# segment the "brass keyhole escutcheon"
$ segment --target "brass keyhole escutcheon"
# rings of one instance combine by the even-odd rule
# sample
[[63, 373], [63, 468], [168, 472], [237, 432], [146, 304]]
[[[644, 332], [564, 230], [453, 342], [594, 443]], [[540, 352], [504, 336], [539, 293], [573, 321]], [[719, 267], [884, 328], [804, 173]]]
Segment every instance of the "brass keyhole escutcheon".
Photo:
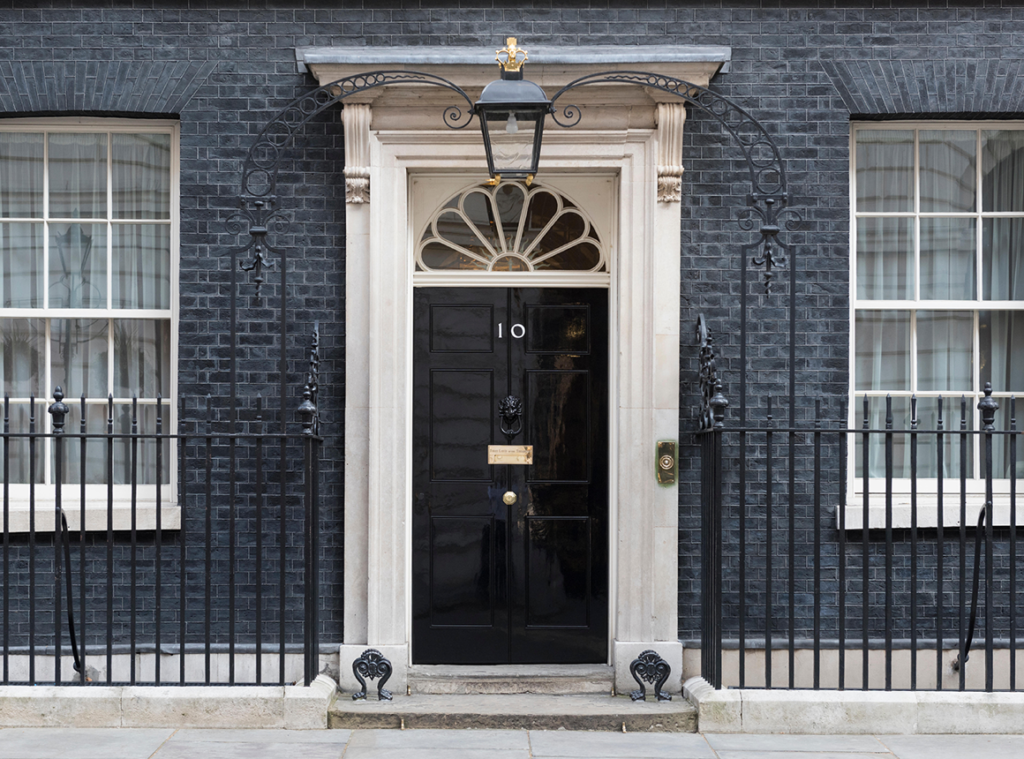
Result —
[[507, 491], [503, 496], [503, 500], [505, 504], [510, 506], [516, 503], [517, 499], [517, 495], [512, 491]]

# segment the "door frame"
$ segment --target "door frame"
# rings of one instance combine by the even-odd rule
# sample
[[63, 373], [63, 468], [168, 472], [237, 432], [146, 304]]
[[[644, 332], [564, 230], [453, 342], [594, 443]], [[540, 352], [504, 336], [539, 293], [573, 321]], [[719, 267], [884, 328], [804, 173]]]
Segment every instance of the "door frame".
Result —
[[[657, 486], [653, 464], [655, 441], [678, 438], [680, 226], [679, 205], [658, 202], [658, 130], [653, 127], [547, 134], [543, 151], [544, 181], [557, 186], [558, 176], [585, 173], [617, 176], [617, 237], [612, 248], [609, 294], [610, 359], [609, 364], [609, 662], [615, 666], [617, 690], [632, 688], [628, 665], [645, 648], [655, 648], [673, 667], [669, 687], [682, 686], [682, 648], [677, 635], [678, 503], [676, 486]], [[411, 223], [411, 178], [420, 173], [458, 174], [464, 185], [487, 176], [480, 170], [483, 153], [477, 134], [431, 130], [369, 129], [369, 171], [372, 202], [347, 205], [347, 342], [345, 508], [345, 641], [341, 653], [341, 673], [346, 679], [352, 662], [367, 646], [379, 649], [393, 662], [395, 689], [401, 692], [410, 659], [411, 606], [412, 308], [414, 230]], [[543, 285], [534, 277], [514, 283], [505, 277], [494, 277], [494, 286]]]

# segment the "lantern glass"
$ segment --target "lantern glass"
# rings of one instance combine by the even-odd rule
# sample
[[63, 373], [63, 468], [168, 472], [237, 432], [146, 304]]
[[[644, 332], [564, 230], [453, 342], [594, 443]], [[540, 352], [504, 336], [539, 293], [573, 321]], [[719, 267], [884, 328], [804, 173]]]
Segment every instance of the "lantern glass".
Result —
[[548, 110], [528, 107], [511, 109], [507, 106], [481, 109], [481, 121], [491, 176], [499, 175], [506, 178], [524, 178], [537, 172], [543, 127], [543, 120]]

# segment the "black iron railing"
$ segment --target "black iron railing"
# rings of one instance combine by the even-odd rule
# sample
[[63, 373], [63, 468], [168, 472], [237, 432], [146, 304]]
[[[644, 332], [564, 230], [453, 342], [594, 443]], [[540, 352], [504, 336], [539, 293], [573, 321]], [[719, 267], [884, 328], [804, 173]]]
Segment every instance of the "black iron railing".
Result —
[[[1017, 686], [1019, 563], [1017, 559], [1017, 478], [1024, 465], [1018, 458], [1015, 398], [995, 398], [989, 384], [975, 405], [964, 398], [929, 398], [928, 424], [922, 424], [918, 398], [904, 399], [895, 414], [893, 397], [857, 397], [855, 423], [821, 419], [820, 404], [806, 423], [779, 426], [777, 402], [766, 397], [760, 419], [735, 428], [728, 425], [710, 339], [701, 342], [704, 409], [698, 440], [700, 448], [703, 565], [702, 674], [713, 686], [766, 687], [1016, 690]], [[1000, 404], [1004, 406], [1001, 425], [995, 423]]]
[[[159, 397], [149, 408], [150, 428], [140, 423], [140, 402], [134, 399], [123, 423], [115, 423], [115, 400], [93, 405], [83, 397], [69, 407], [58, 387], [49, 406], [33, 398], [27, 402], [27, 429], [11, 429], [12, 402], [5, 396], [2, 441], [2, 586], [0, 590], [0, 683], [282, 684], [316, 678], [319, 658], [319, 465], [321, 444], [316, 409], [316, 374], [312, 369], [298, 411], [301, 424], [270, 423], [260, 398], [225, 424], [217, 420], [208, 396], [204, 421], [178, 423], [178, 432], [169, 431], [170, 409]], [[93, 426], [99, 415], [105, 417], [99, 431]], [[66, 424], [72, 412], [80, 423]]]

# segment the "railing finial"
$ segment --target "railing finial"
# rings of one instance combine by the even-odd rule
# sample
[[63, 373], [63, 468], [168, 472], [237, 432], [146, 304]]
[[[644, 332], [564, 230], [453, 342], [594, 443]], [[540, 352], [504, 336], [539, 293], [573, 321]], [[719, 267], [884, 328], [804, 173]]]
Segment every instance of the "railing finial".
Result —
[[994, 424], [996, 411], [1000, 408], [996, 400], [992, 396], [992, 387], [991, 382], [986, 382], [984, 386], [984, 397], [979, 402], [977, 408], [981, 411], [984, 432], [994, 431]]
[[63, 403], [64, 393], [59, 385], [55, 387], [53, 397], [55, 402], [49, 406], [48, 413], [52, 415], [53, 421], [54, 434], [58, 435], [63, 434], [63, 430], [66, 416], [70, 413], [69, 407]]

